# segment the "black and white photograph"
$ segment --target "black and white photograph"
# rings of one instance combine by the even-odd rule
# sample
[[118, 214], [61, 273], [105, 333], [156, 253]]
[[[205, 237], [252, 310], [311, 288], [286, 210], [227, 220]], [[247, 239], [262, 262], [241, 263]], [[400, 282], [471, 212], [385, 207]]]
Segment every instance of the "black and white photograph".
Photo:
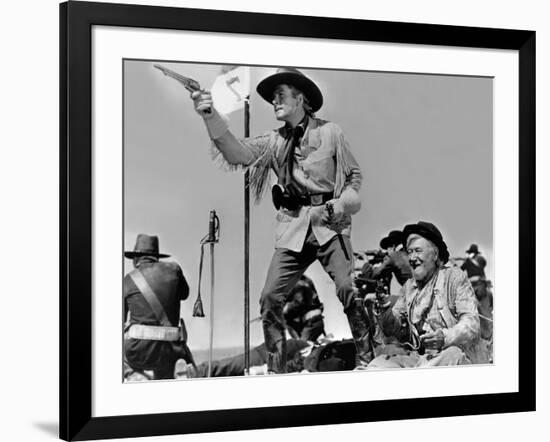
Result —
[[200, 379], [232, 376], [311, 375], [319, 372], [428, 369], [493, 364], [493, 327], [505, 326], [493, 321], [498, 308], [498, 287], [494, 287], [494, 78], [487, 76], [313, 68], [306, 66], [261, 66], [127, 58], [122, 61], [123, 83], [123, 273], [121, 279], [123, 360], [120, 365], [123, 383], [173, 380], [195, 382]]

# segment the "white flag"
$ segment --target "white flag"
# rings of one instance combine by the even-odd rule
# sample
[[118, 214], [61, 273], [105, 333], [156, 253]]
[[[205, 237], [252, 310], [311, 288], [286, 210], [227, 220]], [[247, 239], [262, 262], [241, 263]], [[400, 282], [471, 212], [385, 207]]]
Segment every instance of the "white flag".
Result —
[[231, 65], [223, 65], [219, 76], [215, 80], [211, 90], [213, 100], [215, 108], [220, 112], [226, 115], [236, 110], [243, 108], [245, 101], [249, 95], [250, 91], [250, 67]]

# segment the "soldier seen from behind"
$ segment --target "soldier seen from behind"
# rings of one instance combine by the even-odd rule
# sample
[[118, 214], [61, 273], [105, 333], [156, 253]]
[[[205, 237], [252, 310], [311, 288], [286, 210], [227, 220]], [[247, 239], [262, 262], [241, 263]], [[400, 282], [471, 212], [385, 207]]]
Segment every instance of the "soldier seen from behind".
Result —
[[189, 288], [179, 264], [172, 262], [162, 262], [158, 260], [170, 256], [159, 252], [159, 241], [157, 236], [138, 234], [134, 251], [125, 251], [125, 257], [133, 260], [134, 269], [124, 277], [124, 319], [125, 323], [124, 334], [124, 381], [142, 381], [173, 378], [175, 364], [178, 359], [183, 359], [193, 365], [192, 355], [186, 343], [187, 337], [184, 323], [180, 316], [180, 302], [188, 298]]

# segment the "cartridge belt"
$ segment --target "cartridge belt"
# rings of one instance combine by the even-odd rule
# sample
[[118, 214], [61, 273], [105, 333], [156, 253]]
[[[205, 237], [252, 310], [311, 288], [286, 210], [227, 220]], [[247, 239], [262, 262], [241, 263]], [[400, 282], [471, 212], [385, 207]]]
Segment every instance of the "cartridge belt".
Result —
[[167, 341], [180, 341], [182, 338], [181, 329], [178, 327], [156, 326], [136, 324], [133, 324], [125, 334], [125, 338], [131, 338], [144, 340]]

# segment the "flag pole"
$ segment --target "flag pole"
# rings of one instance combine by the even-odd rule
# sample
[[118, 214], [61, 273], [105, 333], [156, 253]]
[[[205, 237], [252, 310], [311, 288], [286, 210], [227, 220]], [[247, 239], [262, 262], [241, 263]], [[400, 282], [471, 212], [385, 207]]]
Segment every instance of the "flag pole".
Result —
[[[246, 170], [244, 177], [244, 250], [244, 344], [245, 366], [245, 375], [249, 375], [250, 361], [250, 304], [249, 281], [249, 254], [250, 246], [249, 242], [250, 238], [250, 203], [249, 180], [249, 170]], [[245, 138], [250, 136], [250, 119], [249, 96], [247, 96], [244, 105], [244, 134]]]

